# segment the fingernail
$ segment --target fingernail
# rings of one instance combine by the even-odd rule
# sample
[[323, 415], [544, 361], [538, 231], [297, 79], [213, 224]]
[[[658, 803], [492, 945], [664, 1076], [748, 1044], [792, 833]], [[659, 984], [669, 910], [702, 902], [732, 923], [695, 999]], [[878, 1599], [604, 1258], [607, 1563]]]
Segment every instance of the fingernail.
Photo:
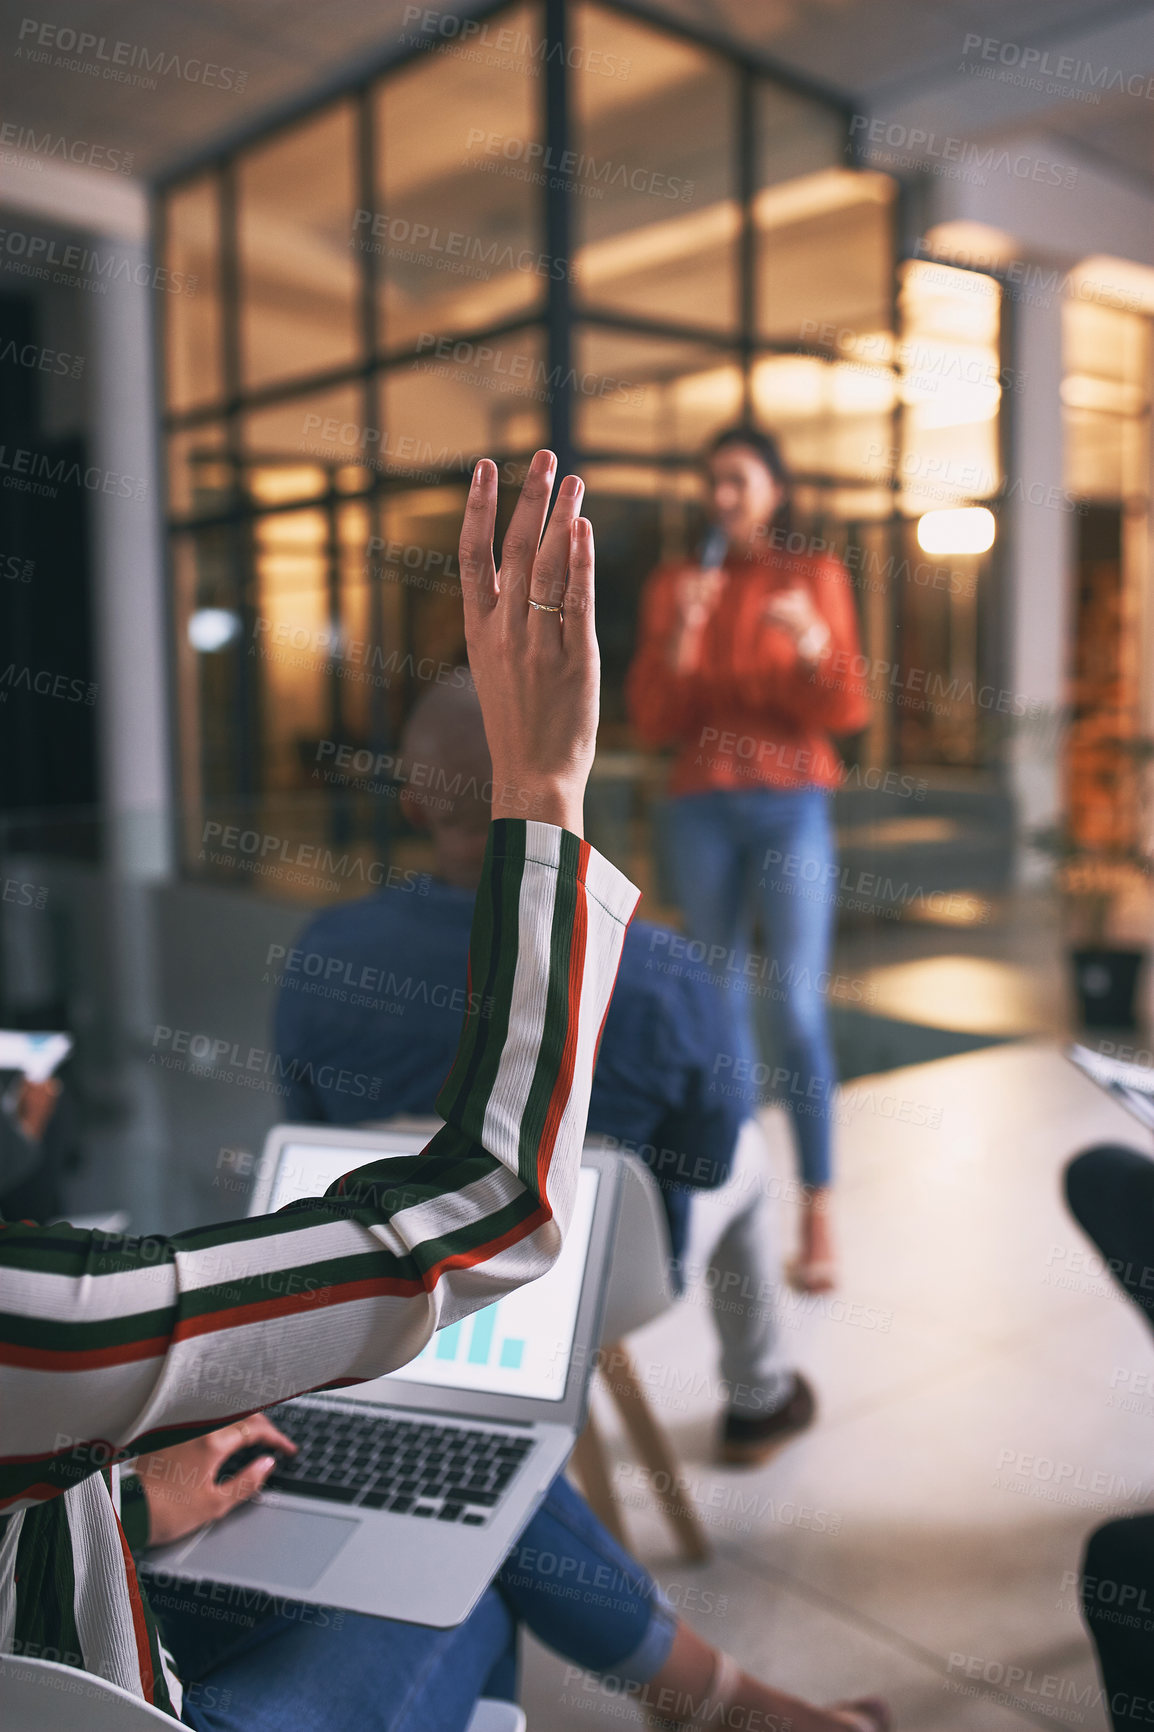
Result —
[[568, 476], [563, 484], [562, 491], [567, 498], [578, 498], [583, 491], [584, 483], [578, 476]]

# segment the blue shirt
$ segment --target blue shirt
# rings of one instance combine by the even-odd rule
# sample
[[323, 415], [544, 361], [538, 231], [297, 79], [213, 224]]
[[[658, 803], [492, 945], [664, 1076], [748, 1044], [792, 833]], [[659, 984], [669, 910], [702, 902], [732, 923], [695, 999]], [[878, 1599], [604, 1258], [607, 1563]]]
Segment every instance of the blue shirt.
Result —
[[[280, 962], [275, 1042], [282, 1068], [291, 1078], [287, 1118], [349, 1126], [370, 1119], [434, 1114], [436, 1096], [453, 1062], [467, 1004], [466, 971], [474, 893], [422, 877], [415, 890], [392, 889], [320, 912]], [[659, 1185], [669, 1221], [674, 1259], [682, 1258], [692, 1189], [714, 1187], [727, 1177], [745, 1111], [738, 1092], [721, 1086], [737, 1049], [728, 995], [669, 957], [670, 932], [636, 920], [628, 932], [593, 1080], [588, 1130], [614, 1139], [646, 1162]]]

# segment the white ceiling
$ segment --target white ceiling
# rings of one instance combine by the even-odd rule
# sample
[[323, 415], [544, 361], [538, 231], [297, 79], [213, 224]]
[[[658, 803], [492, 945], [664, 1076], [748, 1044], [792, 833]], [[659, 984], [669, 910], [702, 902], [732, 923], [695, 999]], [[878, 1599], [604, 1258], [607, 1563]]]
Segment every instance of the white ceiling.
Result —
[[[50, 9], [31, 8], [26, 0], [0, 0], [0, 90], [4, 119], [133, 153], [133, 175], [151, 176], [336, 77], [342, 69], [379, 54], [400, 38], [408, 0], [164, 0], [61, 0]], [[959, 69], [967, 32], [1099, 61], [1106, 55], [1123, 74], [1154, 75], [1154, 0], [837, 0], [660, 0], [651, 11], [755, 50], [882, 113], [940, 91], [955, 98], [978, 89]], [[1007, 130], [1021, 122], [1075, 142], [1109, 167], [1154, 186], [1154, 102], [1138, 96], [1103, 94], [1099, 103], [1032, 97], [1002, 88], [996, 114], [975, 106], [971, 132]], [[227, 66], [247, 75], [242, 93], [169, 75], [150, 92], [59, 66], [31, 64], [21, 54], [21, 23], [32, 14], [106, 39]], [[470, 12], [469, 0], [439, 0], [438, 10]]]
[[1149, 4], [1112, 5], [1105, 0], [931, 0], [661, 0], [663, 13], [755, 47], [798, 71], [851, 92], [871, 94], [945, 75], [956, 68], [968, 32], [1012, 42], [1038, 44], [1116, 14], [1151, 13]]

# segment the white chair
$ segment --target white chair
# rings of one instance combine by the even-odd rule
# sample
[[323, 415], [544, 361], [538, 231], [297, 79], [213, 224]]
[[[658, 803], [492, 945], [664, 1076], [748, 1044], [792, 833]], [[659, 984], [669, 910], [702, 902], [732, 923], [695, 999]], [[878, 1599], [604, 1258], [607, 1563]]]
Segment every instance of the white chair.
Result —
[[480, 1699], [465, 1732], [526, 1732], [526, 1718], [522, 1709], [516, 1704], [494, 1699]]
[[[654, 1500], [673, 1529], [688, 1562], [706, 1561], [712, 1552], [700, 1517], [677, 1489], [680, 1480], [678, 1459], [637, 1374], [623, 1337], [665, 1313], [677, 1300], [670, 1273], [671, 1251], [666, 1216], [655, 1181], [645, 1164], [634, 1155], [620, 1154], [623, 1176], [616, 1230], [605, 1295], [598, 1372], [618, 1410], [636, 1452], [652, 1478]], [[628, 1544], [603, 1440], [591, 1410], [573, 1453], [572, 1464], [591, 1507], [621, 1545]], [[443, 1123], [438, 1117], [399, 1117], [365, 1123], [360, 1128], [416, 1132], [431, 1138]], [[593, 1135], [586, 1146], [613, 1148], [612, 1141]]]
[[[0, 1724], [6, 1732], [157, 1732], [158, 1727], [171, 1731], [176, 1724], [172, 1717], [97, 1676], [57, 1662], [19, 1656], [4, 1656], [0, 1658]], [[479, 1701], [466, 1732], [526, 1732], [524, 1712], [513, 1703], [486, 1699]]]
[[[677, 1489], [680, 1479], [677, 1455], [640, 1381], [623, 1338], [667, 1311], [677, 1300], [670, 1273], [671, 1251], [667, 1222], [657, 1186], [646, 1165], [633, 1155], [620, 1155], [623, 1173], [615, 1240], [606, 1289], [598, 1367], [604, 1386], [616, 1405], [637, 1454], [652, 1478], [654, 1500], [672, 1527], [688, 1561], [705, 1561], [711, 1550], [699, 1515]], [[627, 1545], [619, 1505], [613, 1491], [605, 1448], [592, 1411], [573, 1454], [573, 1465], [592, 1508], [621, 1544]]]
[[57, 1662], [21, 1656], [0, 1657], [0, 1723], [7, 1732], [156, 1732], [157, 1728], [174, 1726], [173, 1718], [100, 1677]]

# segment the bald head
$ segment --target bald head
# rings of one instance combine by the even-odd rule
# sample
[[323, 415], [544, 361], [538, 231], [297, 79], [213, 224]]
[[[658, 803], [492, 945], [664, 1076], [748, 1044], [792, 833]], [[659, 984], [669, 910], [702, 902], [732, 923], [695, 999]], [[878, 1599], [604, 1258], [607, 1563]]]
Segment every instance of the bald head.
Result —
[[492, 771], [480, 704], [472, 684], [435, 686], [417, 702], [402, 732], [401, 750], [405, 808], [411, 820], [431, 832], [436, 843], [455, 835], [461, 839], [480, 836], [482, 848], [490, 817]]

